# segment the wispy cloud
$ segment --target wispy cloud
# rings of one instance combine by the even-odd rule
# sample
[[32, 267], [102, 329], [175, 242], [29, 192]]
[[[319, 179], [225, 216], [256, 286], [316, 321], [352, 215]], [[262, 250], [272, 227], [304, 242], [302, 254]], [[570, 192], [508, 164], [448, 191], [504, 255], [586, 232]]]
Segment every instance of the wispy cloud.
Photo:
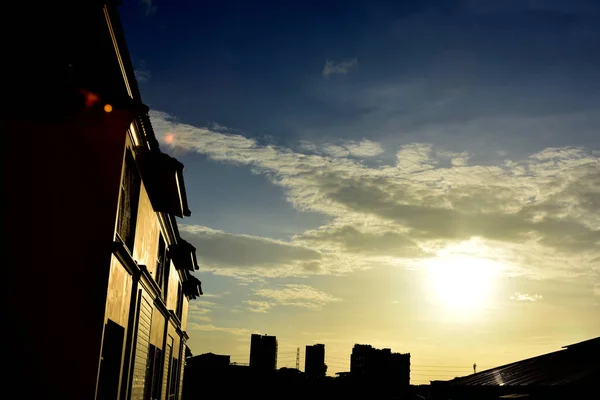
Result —
[[541, 300], [543, 300], [543, 296], [538, 294], [529, 294], [517, 292], [516, 292], [509, 298], [512, 300], [524, 302], [533, 302]]
[[210, 324], [206, 324], [190, 323], [187, 327], [187, 331], [205, 331], [220, 332], [227, 333], [235, 335], [242, 335], [246, 336], [256, 332], [243, 328], [237, 328], [223, 327], [217, 326]]
[[318, 145], [317, 144], [305, 141], [300, 142], [299, 148], [305, 152], [334, 157], [354, 157], [363, 158], [376, 156], [384, 152], [384, 150], [380, 144], [366, 139], [361, 140], [363, 141], [349, 141], [336, 144], [329, 143]]
[[277, 305], [301, 307], [313, 309], [318, 309], [333, 301], [338, 301], [340, 300], [322, 291], [312, 288], [311, 286], [299, 284], [282, 285], [276, 288], [268, 288], [258, 289], [253, 291], [254, 295], [270, 299], [273, 304]]
[[266, 301], [260, 301], [248, 300], [244, 302], [248, 306], [248, 310], [252, 312], [262, 313], [266, 313], [270, 309], [272, 304]]
[[193, 302], [189, 304], [188, 315], [189, 323], [197, 323], [210, 322], [212, 319], [212, 308], [216, 308], [216, 304], [204, 301], [198, 302]]
[[322, 72], [324, 77], [327, 77], [332, 74], [345, 74], [349, 72], [349, 70], [357, 66], [357, 59], [350, 59], [339, 62], [335, 62], [330, 60], [326, 60], [326, 62]]
[[319, 250], [299, 244], [247, 235], [237, 234], [232, 234], [202, 226], [181, 224], [180, 228], [181, 234], [197, 248], [197, 254], [201, 267], [223, 275], [253, 277], [251, 276], [272, 277], [298, 275], [313, 273], [319, 269], [324, 258], [331, 259], [331, 256], [323, 256]]
[[150, 70], [147, 68], [146, 63], [144, 60], [140, 60], [137, 67], [134, 70], [134, 74], [138, 82], [145, 83], [150, 81], [152, 75]]
[[218, 293], [205, 293], [204, 292], [203, 297], [208, 298], [220, 298], [231, 294], [231, 292], [229, 291], [224, 291], [226, 292]]
[[143, 6], [145, 8], [145, 12], [146, 16], [150, 16], [155, 14], [157, 9], [155, 5], [153, 4], [153, 0], [139, 0], [139, 1]]

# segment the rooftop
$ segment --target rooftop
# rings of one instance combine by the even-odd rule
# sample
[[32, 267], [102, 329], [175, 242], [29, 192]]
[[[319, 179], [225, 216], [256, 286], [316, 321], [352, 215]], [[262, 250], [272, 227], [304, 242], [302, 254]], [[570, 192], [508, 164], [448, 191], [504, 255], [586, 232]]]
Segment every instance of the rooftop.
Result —
[[467, 376], [443, 382], [435, 382], [438, 384], [456, 386], [551, 386], [581, 384], [596, 382], [600, 379], [600, 337], [566, 346], [561, 350], [508, 364]]

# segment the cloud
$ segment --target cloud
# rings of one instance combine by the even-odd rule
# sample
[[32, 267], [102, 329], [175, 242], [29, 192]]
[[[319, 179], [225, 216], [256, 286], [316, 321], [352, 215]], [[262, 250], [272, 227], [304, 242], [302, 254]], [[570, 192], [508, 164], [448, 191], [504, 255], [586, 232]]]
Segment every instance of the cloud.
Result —
[[244, 302], [244, 303], [248, 305], [248, 310], [252, 312], [262, 313], [266, 313], [271, 308], [272, 304], [268, 302], [264, 301], [260, 301], [248, 300]]
[[[189, 304], [188, 309], [188, 323], [201, 323], [210, 322], [212, 319], [212, 308], [215, 308], [216, 304], [210, 302], [200, 301], [204, 303], [199, 303], [195, 301]], [[209, 303], [208, 305], [205, 303]]]
[[361, 231], [354, 227], [350, 226], [346, 226], [336, 227], [328, 226], [321, 229], [306, 232], [294, 238], [299, 242], [310, 243], [318, 242], [322, 245], [326, 243], [341, 250], [352, 253], [376, 255], [380, 256], [384, 255], [398, 257], [407, 257], [412, 258], [425, 256], [426, 252], [421, 249], [416, 242], [409, 238], [408, 235], [392, 231], [383, 231], [379, 230], [376, 232]]
[[[298, 284], [286, 284], [274, 289], [265, 288], [252, 291], [254, 295], [270, 299], [271, 303], [266, 307], [265, 312], [272, 305], [277, 305], [301, 307], [313, 309], [318, 309], [333, 301], [338, 301], [340, 300], [324, 292], [318, 290], [306, 285]], [[266, 302], [253, 302], [264, 304]]]
[[538, 301], [543, 299], [543, 296], [538, 294], [529, 294], [517, 292], [515, 292], [509, 299], [521, 302], [525, 301], [528, 302], [533, 302]]
[[[215, 161], [248, 167], [282, 189], [288, 202], [298, 210], [322, 213], [330, 218], [325, 225], [296, 236], [287, 242], [215, 231], [205, 227], [183, 228], [183, 234], [204, 250], [198, 252], [208, 267], [222, 270], [237, 268], [236, 273], [253, 273], [271, 276], [299, 275], [314, 273], [342, 273], [379, 264], [398, 265], [398, 259], [408, 266], [414, 259], [436, 256], [435, 250], [479, 238], [480, 243], [500, 254], [516, 273], [539, 277], [594, 276], [600, 268], [600, 164], [589, 150], [576, 147], [548, 148], [518, 159], [505, 158], [494, 165], [476, 163], [470, 153], [449, 151], [427, 143], [412, 143], [399, 146], [394, 163], [371, 167], [359, 157], [350, 157], [351, 143], [341, 143], [334, 149], [304, 141], [295, 149], [260, 143], [256, 140], [222, 129], [218, 132], [181, 123], [166, 113], [150, 112], [159, 139], [172, 134], [171, 148], [200, 153]], [[360, 144], [360, 148], [369, 148], [370, 144]]]
[[203, 297], [208, 298], [220, 298], [231, 294], [231, 292], [229, 291], [224, 291], [226, 292], [218, 293], [203, 293]]
[[202, 226], [181, 224], [180, 229], [182, 235], [196, 247], [198, 259], [202, 269], [208, 269], [218, 274], [233, 276], [247, 276], [257, 275], [267, 277], [301, 275], [319, 270], [324, 257], [318, 250], [298, 244], [248, 235], [227, 233], [219, 230], [215, 230]]
[[148, 16], [154, 15], [156, 12], [156, 7], [153, 3], [153, 0], [139, 0], [140, 4], [145, 7], [145, 15]]
[[139, 64], [134, 70], [134, 74], [138, 82], [144, 83], [148, 82], [151, 78], [152, 75], [150, 70], [146, 67], [146, 64], [144, 60], [140, 60]]
[[240, 328], [221, 327], [210, 324], [206, 324], [190, 323], [187, 327], [187, 331], [205, 331], [220, 332], [227, 333], [235, 335], [241, 335], [246, 336], [256, 332], [248, 329]]
[[305, 141], [301, 142], [299, 147], [303, 150], [311, 153], [328, 156], [336, 158], [345, 157], [350, 157], [365, 158], [379, 155], [385, 151], [380, 144], [366, 139], [361, 140], [363, 141], [349, 141], [337, 144], [327, 143], [319, 145]]
[[350, 60], [345, 60], [337, 63], [330, 60], [326, 60], [326, 62], [322, 72], [324, 77], [327, 77], [332, 74], [345, 74], [352, 68], [357, 66], [357, 59], [348, 59]]

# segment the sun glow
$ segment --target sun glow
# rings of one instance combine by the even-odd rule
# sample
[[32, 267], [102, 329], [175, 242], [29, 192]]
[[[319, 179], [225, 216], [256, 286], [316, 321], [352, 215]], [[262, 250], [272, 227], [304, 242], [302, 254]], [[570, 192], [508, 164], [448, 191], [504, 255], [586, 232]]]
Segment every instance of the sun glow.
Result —
[[436, 304], [441, 305], [446, 312], [450, 312], [454, 315], [471, 316], [489, 306], [492, 295], [495, 289], [498, 276], [502, 268], [501, 264], [495, 261], [481, 257], [475, 257], [468, 255], [444, 254], [426, 261], [427, 280], [430, 287], [432, 298]]

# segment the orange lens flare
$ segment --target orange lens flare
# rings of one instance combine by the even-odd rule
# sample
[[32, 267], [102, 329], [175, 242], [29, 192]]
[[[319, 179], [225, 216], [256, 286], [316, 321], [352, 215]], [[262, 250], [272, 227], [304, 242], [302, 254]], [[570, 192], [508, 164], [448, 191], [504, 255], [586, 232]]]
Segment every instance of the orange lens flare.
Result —
[[173, 133], [166, 133], [168, 134], [164, 137], [164, 141], [166, 144], [170, 144], [174, 141], [174, 137]]
[[104, 111], [108, 113], [112, 112], [113, 109], [112, 105], [108, 104], [105, 104], [104, 107]]
[[83, 89], [81, 89], [81, 93], [82, 93], [84, 97], [84, 101], [85, 105], [87, 108], [91, 107], [100, 102], [100, 97], [96, 94], [90, 91]]

